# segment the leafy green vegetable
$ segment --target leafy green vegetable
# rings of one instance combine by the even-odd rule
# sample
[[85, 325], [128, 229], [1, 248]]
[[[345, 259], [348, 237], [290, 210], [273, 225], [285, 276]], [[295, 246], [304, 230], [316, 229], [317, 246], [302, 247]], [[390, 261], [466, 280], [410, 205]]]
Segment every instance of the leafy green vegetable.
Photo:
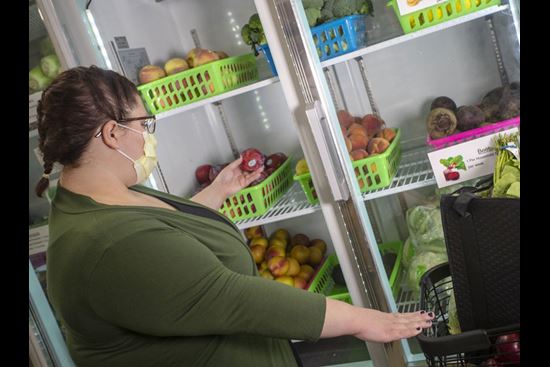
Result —
[[312, 8], [320, 10], [323, 6], [324, 5], [324, 1], [322, 0], [302, 0], [302, 2], [304, 9]]
[[[493, 177], [493, 188], [492, 197], [511, 197], [520, 198], [520, 192], [519, 187], [520, 177], [519, 144], [519, 132], [511, 134], [499, 134], [495, 139], [494, 144], [494, 148], [497, 152]], [[517, 156], [513, 154], [517, 151]]]
[[321, 16], [321, 12], [319, 9], [313, 8], [308, 8], [304, 10], [310, 27], [317, 25], [318, 21]]
[[450, 157], [447, 159], [441, 159], [440, 162], [443, 165], [447, 168], [449, 168], [454, 165], [454, 168], [459, 169], [466, 170], [466, 168], [462, 155], [459, 155], [455, 157]]
[[249, 25], [247, 24], [246, 24], [242, 27], [241, 31], [241, 35], [244, 42], [248, 45], [252, 45], [252, 40], [250, 36], [250, 32], [251, 30]]
[[57, 56], [53, 54], [43, 57], [40, 62], [40, 67], [44, 75], [50, 78], [53, 78], [58, 75], [61, 69], [61, 65], [59, 60]]
[[35, 67], [29, 71], [29, 88], [34, 92], [42, 90], [48, 86], [52, 80], [52, 79], [44, 75], [40, 67], [38, 66]]
[[255, 30], [263, 32], [263, 28], [258, 14], [256, 13], [254, 13], [249, 19], [248, 26], [249, 24], [249, 27]]
[[421, 205], [408, 210], [406, 214], [406, 219], [411, 240], [413, 245], [417, 251], [445, 252], [446, 250], [440, 209], [436, 207], [428, 205]]
[[409, 289], [415, 292], [418, 292], [420, 288], [420, 284], [419, 283], [423, 275], [430, 269], [440, 264], [447, 262], [448, 258], [446, 253], [426, 251], [421, 252], [416, 254], [411, 263], [408, 269], [407, 274], [407, 285]]

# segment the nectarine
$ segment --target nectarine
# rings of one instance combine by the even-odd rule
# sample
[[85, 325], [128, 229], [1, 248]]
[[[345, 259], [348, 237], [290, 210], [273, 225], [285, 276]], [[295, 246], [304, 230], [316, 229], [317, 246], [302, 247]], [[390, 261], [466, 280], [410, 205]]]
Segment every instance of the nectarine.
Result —
[[352, 144], [352, 151], [360, 149], [366, 149], [368, 143], [368, 139], [365, 135], [359, 134], [350, 134], [349, 138]]
[[255, 245], [251, 247], [251, 250], [254, 260], [256, 264], [260, 264], [264, 259], [264, 254], [265, 256], [266, 249], [264, 246], [260, 245]]
[[314, 239], [310, 241], [310, 247], [316, 247], [320, 249], [323, 255], [326, 253], [327, 246], [325, 242], [321, 239]]
[[273, 247], [269, 247], [266, 252], [265, 257], [267, 261], [275, 257], [284, 257], [286, 254], [285, 250], [283, 248], [276, 246], [271, 246]]
[[271, 273], [275, 276], [281, 276], [286, 275], [287, 272], [290, 266], [288, 259], [282, 256], [276, 256], [267, 261], [268, 267]]
[[295, 276], [299, 274], [300, 270], [300, 266], [299, 262], [295, 259], [291, 257], [287, 258], [289, 262], [289, 268], [286, 274], [287, 275], [291, 276]]
[[364, 149], [358, 149], [356, 150], [351, 151], [350, 155], [353, 161], [355, 161], [363, 159], [369, 156], [368, 152]]
[[147, 65], [143, 67], [139, 70], [138, 76], [139, 82], [142, 84], [150, 83], [151, 82], [157, 80], [166, 76], [166, 74], [164, 70], [160, 67], [155, 65]]
[[310, 247], [309, 250], [310, 250], [309, 257], [309, 261], [308, 259], [309, 264], [313, 265], [317, 265], [320, 264], [323, 258], [322, 250], [317, 247]]
[[275, 278], [275, 280], [284, 284], [294, 287], [294, 278], [293, 278], [289, 276], [279, 276]]
[[294, 258], [301, 264], [305, 264], [309, 261], [309, 257], [310, 251], [308, 247], [301, 245], [297, 245], [293, 247], [291, 251], [290, 256]]

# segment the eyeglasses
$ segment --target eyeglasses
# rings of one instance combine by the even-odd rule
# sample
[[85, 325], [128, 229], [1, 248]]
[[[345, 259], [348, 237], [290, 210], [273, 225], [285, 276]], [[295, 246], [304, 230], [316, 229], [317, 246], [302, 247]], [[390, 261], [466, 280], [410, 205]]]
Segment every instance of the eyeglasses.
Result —
[[[141, 122], [142, 127], [147, 130], [149, 134], [154, 134], [154, 133], [156, 129], [156, 118], [153, 114], [148, 116], [140, 117], [135, 117], [124, 119], [122, 119], [115, 122], [121, 123], [135, 121], [139, 120], [143, 120], [142, 124]], [[102, 135], [102, 128], [95, 136], [96, 138]]]

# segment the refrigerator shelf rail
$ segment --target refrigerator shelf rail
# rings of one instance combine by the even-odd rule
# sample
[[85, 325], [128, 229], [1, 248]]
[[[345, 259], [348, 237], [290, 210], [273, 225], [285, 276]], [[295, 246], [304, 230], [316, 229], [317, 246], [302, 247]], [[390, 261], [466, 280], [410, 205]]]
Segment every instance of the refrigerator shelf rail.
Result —
[[255, 90], [259, 89], [266, 86], [274, 84], [279, 82], [279, 77], [270, 77], [270, 78], [253, 83], [240, 88], [192, 103], [175, 109], [160, 113], [156, 115], [156, 119], [159, 120], [179, 114], [200, 107], [217, 102], [242, 94]]
[[[401, 162], [396, 174], [389, 187], [362, 194], [363, 200], [370, 200], [406, 191], [428, 186], [434, 185], [436, 182], [428, 160], [426, 147], [423, 147], [403, 152]], [[308, 202], [306, 197], [298, 182], [294, 182], [293, 186], [290, 189], [267, 213], [262, 216], [241, 221], [235, 223], [240, 230], [254, 226], [262, 225], [305, 215], [313, 213], [321, 209], [319, 204], [312, 205]]]
[[380, 50], [424, 36], [433, 33], [444, 30], [462, 24], [497, 13], [504, 11], [509, 9], [509, 5], [502, 5], [500, 6], [495, 6], [466, 15], [419, 31], [389, 39], [341, 56], [321, 62], [321, 67], [326, 67], [348, 61]]

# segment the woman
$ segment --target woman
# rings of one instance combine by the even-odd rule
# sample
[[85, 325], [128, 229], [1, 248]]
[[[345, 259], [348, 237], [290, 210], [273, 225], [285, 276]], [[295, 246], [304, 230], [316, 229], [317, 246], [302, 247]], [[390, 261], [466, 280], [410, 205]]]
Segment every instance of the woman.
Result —
[[166, 194], [138, 185], [148, 177], [156, 163], [155, 117], [148, 116], [136, 88], [130, 81], [114, 72], [91, 66], [71, 69], [58, 76], [44, 93], [38, 107], [38, 127], [45, 174], [36, 187], [40, 197], [48, 185], [48, 176], [55, 161], [64, 165], [49, 217], [50, 239], [48, 250], [48, 292], [52, 305], [66, 330], [69, 350], [77, 366], [285, 366], [296, 366], [289, 339], [313, 340], [350, 334], [367, 341], [385, 342], [414, 336], [431, 324], [432, 313], [391, 314], [357, 307], [259, 277], [250, 252], [239, 230], [217, 210], [226, 197], [245, 187], [259, 176], [259, 172], [243, 174], [238, 167], [240, 159], [233, 162], [222, 171], [211, 185], [189, 200]]

